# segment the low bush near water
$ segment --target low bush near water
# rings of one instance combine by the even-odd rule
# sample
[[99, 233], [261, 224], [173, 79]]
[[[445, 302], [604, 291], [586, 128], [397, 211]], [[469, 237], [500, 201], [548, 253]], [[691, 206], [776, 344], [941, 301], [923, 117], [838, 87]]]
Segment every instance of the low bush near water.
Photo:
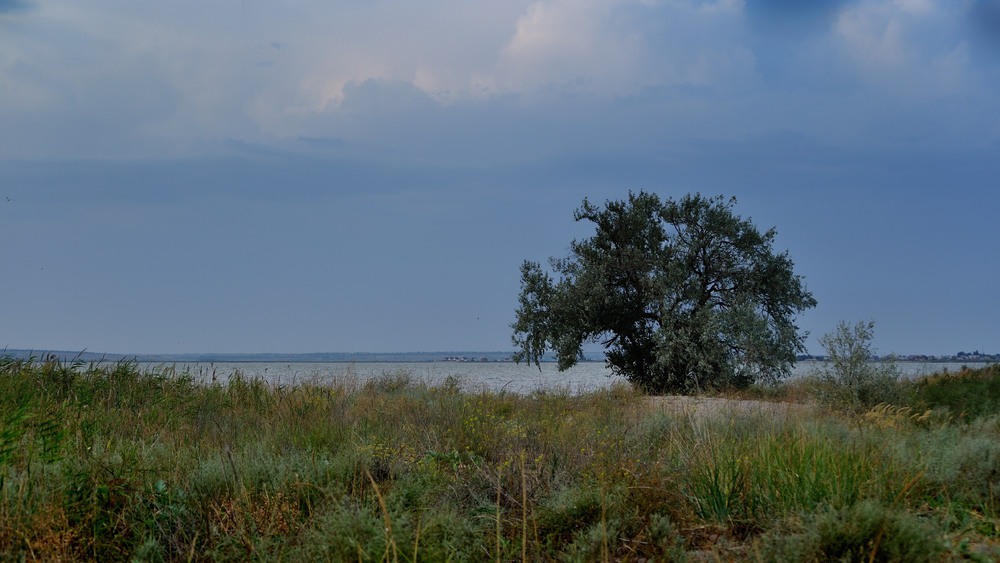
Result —
[[963, 366], [962, 371], [939, 374], [919, 380], [913, 384], [911, 402], [922, 408], [947, 410], [951, 415], [964, 420], [973, 420], [980, 417], [1000, 414], [1000, 364], [994, 364], [978, 369], [973, 369]]
[[[141, 373], [134, 364], [87, 365], [5, 359], [0, 359], [0, 553], [5, 560], [359, 560], [363, 561], [676, 560], [718, 557], [724, 560], [778, 560], [784, 557], [902, 560], [917, 552], [927, 560], [996, 557], [1000, 531], [1000, 424], [995, 407], [948, 409], [949, 392], [927, 390], [931, 385], [979, 386], [998, 377], [994, 372], [929, 383], [912, 394], [913, 403], [858, 416], [814, 412], [780, 417], [732, 412], [709, 415], [663, 408], [625, 386], [580, 395], [548, 391], [525, 395], [485, 391], [465, 394], [455, 385], [429, 386], [397, 372], [372, 382], [342, 381], [332, 385], [275, 385], [234, 375], [224, 384], [201, 385], [168, 369]], [[918, 418], [926, 410], [942, 414]]]

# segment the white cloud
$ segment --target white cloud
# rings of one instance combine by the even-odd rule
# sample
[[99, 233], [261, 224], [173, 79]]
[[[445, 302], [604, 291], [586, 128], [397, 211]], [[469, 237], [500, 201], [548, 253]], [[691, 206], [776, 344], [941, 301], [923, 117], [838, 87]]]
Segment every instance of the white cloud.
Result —
[[516, 32], [504, 49], [496, 66], [476, 78], [488, 91], [567, 93], [602, 96], [631, 95], [649, 86], [716, 85], [745, 77], [754, 67], [753, 55], [740, 41], [746, 37], [741, 22], [743, 2], [739, 0], [720, 0], [713, 2], [681, 0], [538, 0], [518, 20]]
[[974, 71], [968, 55], [968, 43], [961, 33], [965, 9], [958, 3], [935, 3], [930, 0], [894, 0], [890, 2], [869, 0], [844, 10], [837, 20], [834, 31], [844, 53], [864, 82], [875, 87], [883, 94], [903, 100], [923, 100], [969, 92], [975, 82]]
[[500, 55], [500, 59], [488, 79], [478, 78], [479, 83], [493, 82], [500, 92], [546, 89], [605, 92], [629, 87], [636, 74], [640, 48], [640, 39], [628, 29], [615, 29], [611, 24], [615, 11], [624, 2], [616, 0], [543, 0], [532, 4], [517, 22], [515, 33]]

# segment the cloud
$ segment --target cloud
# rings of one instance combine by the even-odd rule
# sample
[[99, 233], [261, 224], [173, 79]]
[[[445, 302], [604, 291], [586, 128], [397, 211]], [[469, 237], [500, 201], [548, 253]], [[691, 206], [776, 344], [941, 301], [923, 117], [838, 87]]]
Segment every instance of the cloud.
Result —
[[418, 113], [433, 110], [437, 105], [428, 94], [411, 83], [399, 80], [369, 79], [360, 82], [350, 81], [343, 87], [343, 98], [339, 106], [338, 111], [353, 115], [372, 116], [383, 117], [387, 114], [410, 113]]
[[0, 0], [0, 14], [9, 13], [13, 13], [25, 11], [33, 7], [33, 2], [30, 0]]
[[1000, 55], [1000, 0], [973, 0], [968, 13], [968, 19], [978, 45], [991, 50], [993, 55]]
[[741, 4], [733, 0], [702, 1], [682, 0], [656, 2], [637, 0], [541, 0], [531, 5], [518, 20], [515, 32], [504, 48], [496, 65], [477, 77], [486, 92], [598, 97], [632, 96], [651, 87], [718, 86], [744, 80], [752, 70], [755, 61], [744, 43], [746, 35], [741, 23]]
[[772, 18], [828, 16], [839, 8], [849, 4], [853, 0], [813, 0], [806, 2], [799, 0], [745, 0], [746, 9], [748, 13]]
[[622, 3], [610, 0], [541, 0], [531, 5], [517, 21], [514, 34], [501, 53], [499, 62], [490, 75], [479, 79], [484, 89], [505, 91], [531, 91], [536, 89], [604, 92], [627, 86], [637, 71], [635, 67], [640, 47], [638, 38], [627, 29], [616, 28], [612, 22], [617, 9]]
[[844, 60], [853, 70], [861, 88], [870, 87], [878, 96], [888, 96], [905, 103], [965, 97], [966, 101], [984, 96], [997, 87], [995, 70], [977, 60], [975, 42], [968, 31], [966, 4], [955, 2], [934, 2], [930, 0], [896, 0], [891, 2], [868, 0], [859, 2], [841, 12], [834, 26], [833, 37]]
[[174, 137], [171, 119], [184, 104], [183, 99], [150, 60], [141, 57], [134, 60], [116, 61], [105, 68], [86, 65], [78, 69], [59, 69], [34, 61], [19, 60], [5, 69], [0, 66], [0, 93], [5, 91], [10, 94], [0, 106], [0, 114], [12, 134], [0, 134], [0, 153], [13, 158], [37, 155], [85, 157], [102, 156], [123, 157], [140, 155], [155, 145], [163, 146], [163, 137]]
[[885, 9], [884, 5], [873, 4], [846, 11], [838, 18], [835, 26], [837, 34], [856, 61], [860, 64], [881, 68], [897, 66], [905, 63], [910, 51], [904, 37], [904, 23], [893, 10]]
[[[139, 4], [116, 0], [103, 0], [85, 8], [69, 0], [40, 3], [36, 15], [0, 32], [0, 154], [10, 157], [162, 156], [163, 152], [195, 154], [228, 138], [271, 147], [303, 138], [339, 138], [352, 153], [415, 155], [435, 162], [527, 158], [554, 153], [647, 150], [694, 137], [739, 139], [780, 129], [838, 142], [866, 130], [863, 143], [888, 137], [875, 123], [919, 123], [920, 134], [892, 132], [895, 137], [926, 137], [940, 124], [978, 139], [997, 105], [993, 92], [999, 90], [996, 65], [980, 55], [987, 35], [973, 37], [972, 24], [988, 30], [997, 1], [955, 2], [920, 0], [519, 0], [472, 5], [462, 0], [434, 0], [419, 7], [399, 0], [343, 5], [310, 0], [283, 6], [247, 0], [245, 9], [180, 0], [180, 4]], [[304, 141], [298, 150], [319, 150]]]
[[854, 0], [745, 0], [745, 11], [756, 27], [772, 33], [790, 34], [799, 36], [829, 27], [835, 19], [838, 12], [852, 4]]
[[970, 12], [973, 17], [985, 26], [996, 29], [997, 26], [1000, 26], [1000, 1], [996, 0], [973, 0]]

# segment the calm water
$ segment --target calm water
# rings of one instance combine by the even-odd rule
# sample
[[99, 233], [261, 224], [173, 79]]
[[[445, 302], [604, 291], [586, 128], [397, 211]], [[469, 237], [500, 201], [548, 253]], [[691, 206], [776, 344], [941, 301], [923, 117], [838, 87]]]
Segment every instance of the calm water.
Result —
[[[401, 363], [283, 363], [248, 362], [244, 363], [185, 363], [171, 364], [178, 373], [189, 373], [199, 381], [210, 382], [214, 380], [224, 382], [236, 371], [250, 378], [259, 378], [273, 383], [288, 384], [303, 382], [334, 383], [338, 382], [363, 381], [387, 375], [403, 373], [430, 384], [440, 384], [448, 378], [457, 378], [463, 388], [468, 390], [485, 389], [526, 393], [541, 389], [568, 389], [576, 393], [605, 387], [623, 379], [612, 376], [602, 362], [581, 363], [564, 372], [559, 372], [554, 363], [542, 363], [540, 372], [537, 367], [503, 362], [477, 363], [439, 362]], [[962, 363], [931, 363], [901, 362], [899, 366], [905, 377], [917, 377], [938, 372], [946, 368], [950, 371], [958, 371]], [[795, 368], [792, 376], [808, 374], [823, 365], [818, 362], [801, 362]], [[165, 364], [143, 364], [143, 367], [163, 367]]]

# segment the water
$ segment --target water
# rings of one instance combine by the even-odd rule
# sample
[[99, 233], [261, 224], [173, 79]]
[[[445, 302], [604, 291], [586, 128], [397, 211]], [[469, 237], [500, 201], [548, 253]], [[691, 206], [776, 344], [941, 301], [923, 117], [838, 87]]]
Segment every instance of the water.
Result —
[[[441, 384], [450, 379], [457, 380], [464, 390], [488, 389], [527, 393], [540, 389], [568, 389], [573, 392], [584, 392], [607, 387], [616, 382], [625, 382], [622, 378], [614, 377], [602, 362], [587, 362], [578, 364], [564, 372], [559, 372], [555, 363], [542, 363], [540, 367], [504, 362], [424, 362], [402, 363], [393, 362], [315, 363], [234, 362], [230, 363], [187, 363], [167, 364], [179, 373], [188, 373], [200, 382], [225, 381], [236, 371], [249, 378], [257, 378], [279, 384], [293, 384], [302, 382], [325, 383], [364, 381], [388, 375], [405, 374], [416, 380], [433, 385]], [[140, 364], [140, 368], [158, 368], [165, 364]]]
[[[380, 362], [344, 363], [313, 363], [240, 362], [236, 363], [180, 363], [167, 365], [174, 367], [177, 373], [188, 373], [201, 382], [224, 382], [236, 371], [249, 378], [260, 379], [278, 384], [292, 384], [305, 382], [328, 383], [363, 381], [388, 375], [403, 374], [432, 385], [444, 383], [449, 378], [456, 379], [464, 390], [505, 390], [518, 393], [528, 393], [538, 390], [566, 389], [578, 393], [607, 387], [624, 379], [612, 375], [603, 362], [580, 363], [564, 372], [559, 372], [555, 363], [543, 363], [540, 370], [533, 365], [498, 362], [469, 363], [451, 362], [384, 363]], [[914, 378], [939, 372], [943, 370], [959, 371], [962, 363], [912, 362], [900, 362], [898, 366], [904, 377]], [[810, 361], [797, 364], [791, 377], [806, 375], [822, 367], [823, 363]], [[165, 364], [147, 363], [139, 366], [145, 368], [163, 368]]]

